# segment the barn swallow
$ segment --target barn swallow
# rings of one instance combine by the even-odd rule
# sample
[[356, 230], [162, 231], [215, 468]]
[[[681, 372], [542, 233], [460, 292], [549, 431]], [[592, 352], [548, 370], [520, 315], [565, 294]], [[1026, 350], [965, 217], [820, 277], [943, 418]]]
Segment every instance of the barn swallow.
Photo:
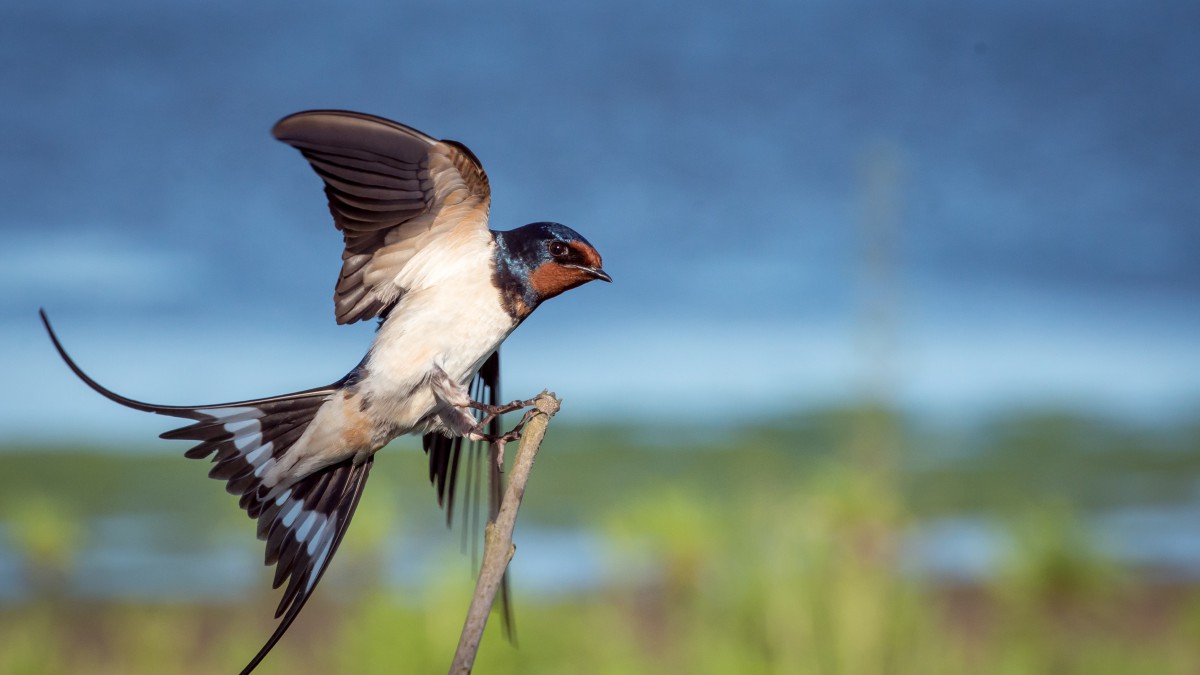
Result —
[[[510, 440], [516, 433], [500, 434], [496, 415], [530, 405], [531, 400], [499, 405], [499, 346], [542, 302], [593, 280], [611, 281], [595, 248], [582, 235], [559, 223], [537, 222], [503, 232], [488, 229], [490, 185], [479, 159], [462, 143], [436, 139], [407, 126], [375, 116], [345, 111], [306, 111], [289, 116], [276, 123], [272, 135], [299, 150], [322, 180], [333, 220], [344, 239], [343, 263], [333, 296], [338, 324], [380, 319], [372, 345], [358, 366], [332, 385], [266, 398], [200, 406], [169, 406], [137, 402], [106, 389], [82, 371], [62, 347], [43, 311], [41, 317], [58, 352], [72, 371], [94, 390], [125, 407], [193, 421], [160, 437], [199, 442], [184, 454], [192, 459], [214, 457], [210, 477], [224, 480], [250, 518], [257, 519], [257, 538], [266, 541], [266, 565], [275, 565], [274, 588], [288, 581], [276, 613], [279, 625], [242, 672], [251, 672], [279, 640], [301, 610], [339, 547], [366, 483], [376, 452], [399, 435], [422, 434], [439, 503], [445, 503], [449, 520], [464, 438], [474, 442]], [[500, 492], [493, 480], [493, 509]]]

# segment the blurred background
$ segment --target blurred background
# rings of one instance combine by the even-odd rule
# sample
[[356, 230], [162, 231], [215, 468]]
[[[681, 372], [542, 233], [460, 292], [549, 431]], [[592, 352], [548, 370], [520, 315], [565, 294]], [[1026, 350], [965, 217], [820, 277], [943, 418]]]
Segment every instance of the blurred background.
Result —
[[[494, 229], [553, 219], [577, 228], [601, 251], [616, 284], [587, 286], [545, 306], [504, 345], [506, 398], [552, 388], [565, 400], [534, 471], [517, 532], [513, 573], [519, 649], [490, 627], [478, 672], [877, 673], [1200, 673], [1200, 198], [1200, 6], [1186, 2], [921, 2], [609, 3], [107, 2], [9, 0], [0, 7], [0, 202], [0, 374], [0, 673], [206, 673], [238, 670], [272, 630], [275, 599], [252, 524], [182, 445], [155, 439], [171, 423], [115, 406], [82, 386], [56, 357], [35, 316], [45, 306], [68, 349], [98, 381], [138, 400], [192, 405], [271, 395], [331, 383], [358, 363], [374, 326], [335, 326], [331, 298], [341, 248], [316, 177], [298, 154], [268, 135], [277, 118], [305, 108], [348, 108], [379, 114], [470, 146], [491, 175]], [[401, 439], [383, 453], [340, 555], [297, 623], [260, 672], [437, 672], [448, 667], [473, 585], [471, 537], [444, 528], [417, 439]]]

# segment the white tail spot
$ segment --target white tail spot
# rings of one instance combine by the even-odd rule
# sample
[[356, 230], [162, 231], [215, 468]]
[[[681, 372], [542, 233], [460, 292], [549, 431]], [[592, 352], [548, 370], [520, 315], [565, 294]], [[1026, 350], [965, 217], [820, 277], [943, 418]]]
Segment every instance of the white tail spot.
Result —
[[251, 464], [257, 466], [262, 458], [272, 449], [273, 442], [269, 442], [246, 455], [245, 460]]
[[306, 540], [308, 534], [316, 520], [321, 515], [314, 511], [315, 512], [310, 512], [301, 525], [295, 531], [295, 536], [298, 541], [303, 542]]
[[255, 407], [244, 407], [218, 408], [201, 408], [196, 411], [208, 415], [218, 420], [225, 422], [233, 422], [243, 420], [260, 418], [262, 414], [260, 410]]
[[248, 419], [240, 419], [235, 421], [227, 422], [223, 425], [226, 431], [237, 437], [241, 431], [248, 429], [253, 429], [252, 433], [257, 433], [262, 429], [257, 418], [250, 418]]
[[312, 557], [322, 540], [322, 536], [329, 524], [329, 518], [323, 518], [321, 524], [313, 534], [308, 543], [307, 550], [308, 555]]
[[[236, 448], [240, 451], [244, 452], [249, 449], [256, 447], [260, 442], [262, 438], [262, 434], [259, 430], [255, 430], [254, 433], [237, 437], [233, 441]], [[254, 425], [259, 423], [255, 420]]]
[[282, 520], [282, 524], [289, 529], [295, 521], [302, 509], [303, 502], [298, 500]]

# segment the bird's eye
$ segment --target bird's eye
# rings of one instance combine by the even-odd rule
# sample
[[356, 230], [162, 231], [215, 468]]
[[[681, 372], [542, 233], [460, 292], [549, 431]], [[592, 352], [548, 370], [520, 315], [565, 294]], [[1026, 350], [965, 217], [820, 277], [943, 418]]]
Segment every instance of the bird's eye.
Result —
[[568, 246], [562, 242], [558, 241], [553, 241], [549, 244], [548, 249], [551, 255], [556, 258], [560, 258], [564, 257], [568, 254], [569, 250]]

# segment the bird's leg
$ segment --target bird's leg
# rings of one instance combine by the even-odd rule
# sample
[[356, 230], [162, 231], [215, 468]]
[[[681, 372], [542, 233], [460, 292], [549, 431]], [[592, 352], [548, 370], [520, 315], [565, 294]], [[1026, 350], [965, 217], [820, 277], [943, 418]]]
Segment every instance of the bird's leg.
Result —
[[[498, 443], [501, 455], [503, 451], [503, 444], [520, 438], [520, 432], [532, 414], [533, 410], [528, 410], [516, 427], [502, 435], [491, 435], [486, 432], [487, 426], [501, 414], [532, 407], [536, 399], [516, 400], [506, 404], [496, 405], [478, 402], [471, 399], [466, 388], [453, 381], [440, 367], [435, 366], [431, 372], [429, 381], [437, 399], [457, 413], [449, 418], [442, 416], [452, 432], [474, 441], [482, 441], [490, 443]], [[480, 410], [484, 415], [478, 420], [466, 410]]]
[[519, 440], [524, 426], [535, 412], [534, 408], [525, 412], [520, 422], [511, 430], [498, 436], [492, 436], [482, 432], [483, 424], [477, 425], [473, 431], [466, 435], [469, 439], [485, 441], [492, 445], [495, 450], [494, 459], [497, 471], [502, 474], [504, 470], [504, 453], [506, 444], [512, 441]]
[[466, 388], [452, 380], [444, 370], [435, 365], [432, 369], [429, 378], [429, 383], [436, 399], [444, 406], [444, 412], [440, 415], [445, 425], [453, 434], [467, 437], [472, 440], [485, 440], [478, 437], [476, 431], [478, 427], [477, 420], [468, 411], [473, 403]]
[[[468, 406], [473, 409], [482, 411], [485, 415], [480, 419], [476, 425], [476, 429], [481, 432], [492, 420], [500, 415], [533, 406], [535, 399], [530, 399], [526, 400], [515, 400], [509, 403], [501, 405], [495, 405], [478, 402], [473, 400], [469, 401]], [[524, 418], [518, 428], [524, 425], [525, 421]]]
[[[469, 433], [465, 434], [469, 439], [483, 441], [497, 445], [501, 456], [500, 462], [502, 465], [502, 459], [504, 444], [520, 439], [523, 428], [534, 413], [534, 408], [525, 411], [519, 423], [506, 433], [494, 436], [486, 432], [486, 427], [497, 414], [491, 414], [479, 421]], [[505, 412], [531, 406], [533, 401], [526, 402], [516, 401], [509, 405], [521, 403], [526, 405], [504, 410]], [[498, 408], [507, 408], [507, 406], [494, 406]]]

